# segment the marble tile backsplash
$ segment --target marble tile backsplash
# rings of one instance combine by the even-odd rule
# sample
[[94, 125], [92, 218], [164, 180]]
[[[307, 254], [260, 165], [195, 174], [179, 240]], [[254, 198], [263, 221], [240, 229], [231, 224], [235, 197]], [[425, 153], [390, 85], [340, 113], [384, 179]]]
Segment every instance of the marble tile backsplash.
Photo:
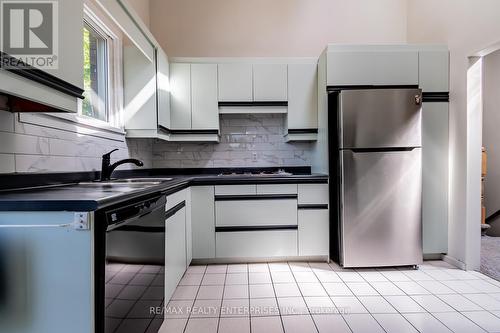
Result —
[[[0, 173], [25, 172], [59, 172], [92, 171], [101, 169], [101, 155], [117, 147], [119, 151], [113, 153], [113, 160], [131, 157], [141, 159], [147, 168], [152, 168], [152, 140], [125, 140], [123, 135], [115, 135], [110, 138], [106, 138], [98, 134], [96, 130], [58, 119], [41, 115], [32, 115], [31, 118], [36, 117], [40, 118], [40, 124], [35, 121], [22, 121], [19, 114], [4, 111], [0, 111]], [[52, 126], [41, 125], [47, 119], [52, 122]], [[123, 165], [120, 169], [132, 168], [132, 165]], [[59, 123], [63, 129], [57, 129]]]
[[158, 168], [170, 167], [177, 168], [202, 167], [258, 167], [281, 166], [310, 166], [310, 153], [313, 143], [286, 143], [284, 139], [285, 125], [285, 116], [280, 114], [240, 115], [225, 115], [220, 116], [220, 128], [221, 136], [220, 143], [180, 143], [157, 141], [153, 142], [153, 167]]

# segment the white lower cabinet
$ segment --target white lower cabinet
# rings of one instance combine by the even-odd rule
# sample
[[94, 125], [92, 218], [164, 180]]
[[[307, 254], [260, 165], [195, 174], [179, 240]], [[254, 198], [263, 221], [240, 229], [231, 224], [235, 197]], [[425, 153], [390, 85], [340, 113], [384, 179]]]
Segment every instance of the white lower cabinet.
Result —
[[219, 232], [216, 233], [216, 258], [247, 257], [265, 257], [288, 256], [297, 256], [297, 230], [262, 230], [260, 231], [251, 231]]
[[257, 187], [257, 194], [297, 194], [297, 184], [258, 184]]
[[329, 213], [328, 209], [298, 209], [298, 256], [308, 256], [329, 255]]
[[329, 198], [329, 188], [328, 184], [298, 184], [298, 201], [299, 205], [302, 204], [328, 204]]
[[216, 226], [246, 226], [269, 225], [297, 225], [297, 199], [267, 199], [263, 198], [257, 200], [253, 199], [249, 200], [230, 200], [216, 201], [215, 206]]
[[192, 257], [195, 259], [200, 259], [215, 258], [215, 229], [214, 186], [195, 186], [191, 188], [191, 216], [192, 238]]
[[243, 185], [219, 185], [215, 186], [215, 195], [252, 195], [257, 193], [256, 186], [255, 184], [247, 184]]
[[184, 206], [166, 219], [166, 229], [165, 262], [165, 301], [167, 302], [171, 297], [176, 287], [183, 275], [186, 269], [186, 218], [186, 209]]

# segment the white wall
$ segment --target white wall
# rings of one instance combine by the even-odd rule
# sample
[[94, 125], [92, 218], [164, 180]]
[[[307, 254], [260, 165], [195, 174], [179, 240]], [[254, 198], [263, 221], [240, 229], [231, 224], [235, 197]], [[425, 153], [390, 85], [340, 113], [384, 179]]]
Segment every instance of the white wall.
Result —
[[484, 57], [483, 64], [483, 70], [484, 74], [483, 81], [483, 144], [487, 150], [488, 158], [488, 172], [485, 178], [485, 192], [484, 192], [486, 212], [486, 217], [500, 210], [500, 133], [499, 129], [500, 121], [500, 50], [493, 53]]
[[[480, 127], [468, 128], [468, 116], [474, 117], [474, 114], [468, 114], [467, 103], [467, 72], [469, 65], [468, 57], [493, 44], [500, 41], [500, 2], [496, 0], [478, 0], [474, 1], [464, 0], [408, 0], [408, 43], [441, 43], [448, 44], [450, 49], [450, 201], [449, 234], [449, 255], [463, 263], [467, 263], [467, 267], [473, 269], [479, 267], [479, 228], [478, 224], [480, 211], [479, 195], [480, 160], [476, 161], [476, 157], [480, 156], [480, 141], [475, 140], [474, 136], [482, 135]], [[473, 168], [467, 171], [468, 163], [468, 145], [472, 164]]]
[[176, 56], [202, 57], [209, 56], [318, 56], [328, 43], [376, 43], [405, 42], [407, 26], [406, 17], [406, 0], [229, 0], [150, 0], [150, 18], [151, 30], [169, 57]]

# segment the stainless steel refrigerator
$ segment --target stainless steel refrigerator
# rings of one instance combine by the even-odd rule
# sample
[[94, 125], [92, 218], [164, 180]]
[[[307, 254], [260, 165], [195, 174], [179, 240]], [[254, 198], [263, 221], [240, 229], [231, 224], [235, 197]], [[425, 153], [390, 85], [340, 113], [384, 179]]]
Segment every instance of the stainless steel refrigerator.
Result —
[[421, 158], [421, 90], [414, 88], [383, 88], [379, 89], [335, 89], [329, 92], [329, 155], [331, 211], [331, 257], [345, 267], [370, 267], [416, 265], [422, 262], [422, 230], [421, 195], [422, 191]]

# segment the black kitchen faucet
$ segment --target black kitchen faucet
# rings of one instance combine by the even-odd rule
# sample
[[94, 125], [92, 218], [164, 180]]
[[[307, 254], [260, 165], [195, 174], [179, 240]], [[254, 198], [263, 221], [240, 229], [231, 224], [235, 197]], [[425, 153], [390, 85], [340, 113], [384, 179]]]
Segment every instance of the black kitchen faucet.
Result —
[[143, 166], [144, 164], [143, 162], [137, 159], [133, 159], [131, 158], [120, 160], [112, 164], [110, 164], [110, 159], [111, 153], [118, 150], [119, 149], [115, 149], [103, 155], [102, 156], [102, 167], [101, 172], [100, 181], [105, 181], [110, 180], [111, 176], [111, 175], [116, 168], [120, 165], [127, 163], [132, 163], [138, 166]]

